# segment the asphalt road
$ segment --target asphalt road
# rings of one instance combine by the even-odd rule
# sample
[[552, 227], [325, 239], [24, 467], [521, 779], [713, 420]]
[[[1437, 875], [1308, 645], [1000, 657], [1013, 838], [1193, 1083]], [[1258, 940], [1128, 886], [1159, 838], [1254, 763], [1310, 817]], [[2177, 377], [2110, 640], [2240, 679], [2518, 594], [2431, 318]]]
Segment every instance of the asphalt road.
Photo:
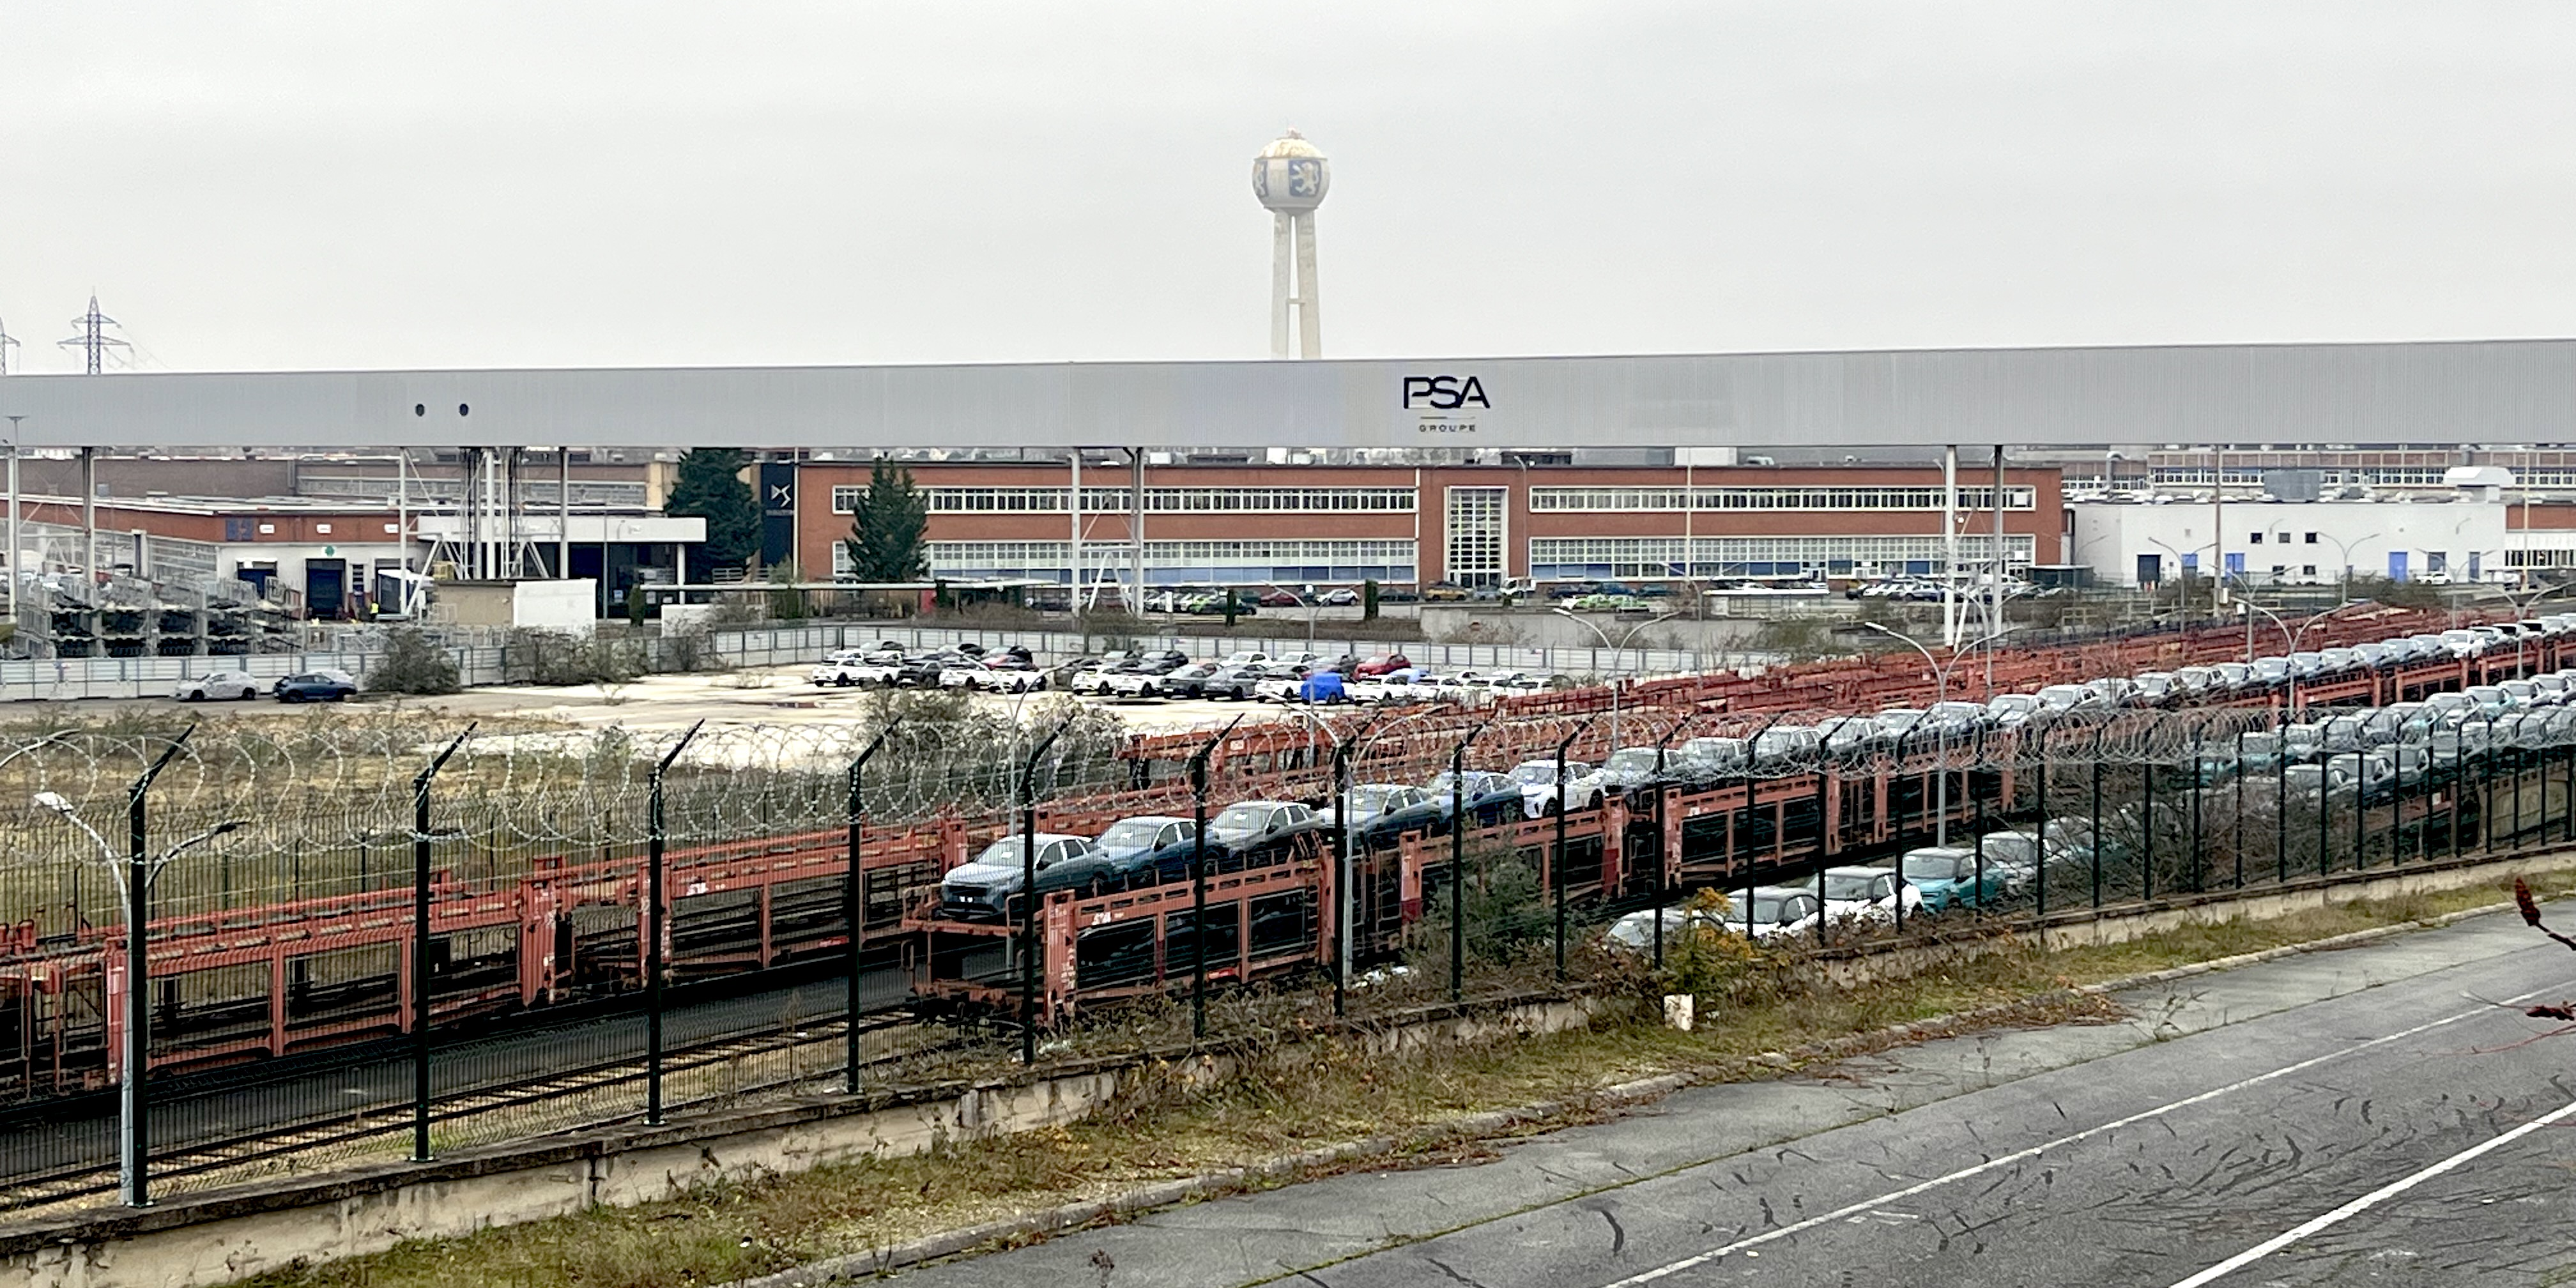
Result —
[[902, 1277], [916, 1284], [997, 1287], [1102, 1283], [1091, 1257], [1108, 1253], [1110, 1288], [1291, 1283], [1326, 1288], [1464, 1284], [1484, 1288], [1639, 1288], [1643, 1285], [2049, 1285], [2576, 1284], [2576, 1036], [2532, 1041], [2555, 1026], [2498, 1001], [2576, 998], [2576, 955], [2499, 916], [2440, 931], [2189, 979], [2124, 995], [2130, 1020], [1938, 1041], [1768, 1083], [1690, 1089], [1634, 1116], [1507, 1145], [1493, 1161], [1445, 1168], [1352, 1175], [1179, 1209]]

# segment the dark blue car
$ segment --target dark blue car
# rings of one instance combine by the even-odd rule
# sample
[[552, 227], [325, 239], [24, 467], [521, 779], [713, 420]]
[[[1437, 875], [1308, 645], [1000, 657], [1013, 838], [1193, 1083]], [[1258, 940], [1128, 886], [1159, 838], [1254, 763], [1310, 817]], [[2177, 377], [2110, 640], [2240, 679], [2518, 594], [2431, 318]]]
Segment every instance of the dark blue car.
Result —
[[353, 677], [344, 672], [316, 671], [289, 675], [277, 681], [273, 691], [278, 700], [284, 702], [343, 701], [357, 693], [357, 685]]

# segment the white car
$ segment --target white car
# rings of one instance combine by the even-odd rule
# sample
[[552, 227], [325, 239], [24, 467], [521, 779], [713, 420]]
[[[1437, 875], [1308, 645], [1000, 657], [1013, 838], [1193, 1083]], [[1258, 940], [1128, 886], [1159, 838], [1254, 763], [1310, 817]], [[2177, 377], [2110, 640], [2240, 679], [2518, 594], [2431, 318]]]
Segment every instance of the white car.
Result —
[[996, 668], [985, 663], [963, 662], [949, 664], [939, 672], [939, 685], [942, 690], [974, 689], [985, 692], [1006, 693], [1021, 693], [1044, 688], [1044, 673], [1039, 671]]
[[1730, 909], [1725, 913], [1686, 913], [1677, 906], [1631, 913], [1614, 922], [1605, 936], [1613, 945], [1640, 950], [1650, 945], [1656, 919], [1661, 916], [1668, 941], [1689, 925], [1716, 927], [1741, 936], [1749, 929], [1756, 942], [1813, 931], [1820, 922], [1820, 905], [1812, 889], [1767, 886], [1730, 892]]
[[1889, 868], [1855, 866], [1827, 868], [1824, 873], [1824, 909], [1829, 922], [1851, 921], [1866, 924], [1893, 924], [1900, 904], [1906, 917], [1918, 915], [1922, 902], [1920, 892]]
[[214, 671], [204, 676], [178, 681], [172, 696], [181, 701], [238, 700], [254, 700], [262, 690], [260, 682], [246, 672], [235, 670]]
[[1266, 652], [1243, 650], [1230, 653], [1218, 661], [1220, 666], [1226, 668], [1268, 664], [1272, 659]]
[[891, 666], [871, 665], [852, 660], [848, 661], [828, 661], [814, 668], [809, 675], [810, 682], [819, 687], [848, 687], [867, 686], [890, 687], [894, 682], [896, 668]]
[[[1536, 819], [1557, 813], [1557, 766], [1554, 758], [1521, 762], [1507, 774], [1520, 787], [1526, 817]], [[1565, 764], [1566, 787], [1565, 794], [1574, 809], [1586, 809], [1599, 802], [1600, 788], [1597, 783], [1587, 788], [1584, 781], [1591, 776], [1594, 767], [1590, 763], [1569, 759]]]
[[1285, 702], [1299, 699], [1305, 678], [1304, 674], [1283, 664], [1273, 664], [1267, 668], [1265, 676], [1253, 685], [1252, 697], [1257, 700]]
[[[1046, 672], [1033, 669], [1004, 668], [986, 664], [971, 670], [968, 681], [976, 688], [985, 692], [1019, 694], [1046, 688]], [[942, 685], [947, 685], [947, 675], [943, 672]]]

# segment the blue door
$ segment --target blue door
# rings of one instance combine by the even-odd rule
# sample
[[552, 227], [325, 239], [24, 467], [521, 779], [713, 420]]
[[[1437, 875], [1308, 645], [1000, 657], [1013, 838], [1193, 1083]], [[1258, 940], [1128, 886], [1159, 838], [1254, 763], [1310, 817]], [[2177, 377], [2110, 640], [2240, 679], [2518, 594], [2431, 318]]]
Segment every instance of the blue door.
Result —
[[2408, 579], [2408, 556], [2406, 551], [2392, 551], [2388, 553], [2387, 563], [2388, 577], [2395, 581], [2404, 581]]

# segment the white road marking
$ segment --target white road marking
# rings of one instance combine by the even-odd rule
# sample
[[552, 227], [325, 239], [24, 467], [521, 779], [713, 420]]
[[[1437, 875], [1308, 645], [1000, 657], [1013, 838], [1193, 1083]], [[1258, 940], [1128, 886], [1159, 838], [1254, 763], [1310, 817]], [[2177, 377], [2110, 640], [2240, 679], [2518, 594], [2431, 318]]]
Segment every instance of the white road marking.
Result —
[[2337, 1224], [2411, 1188], [2537, 1130], [2576, 1113], [2576, 1101], [2469, 1148], [2304, 1223], [2177, 1283], [2172, 1288], [2199, 1288], [2309, 1236]]
[[2560, 983], [2386, 1035], [2253, 1076], [1912, 1185], [1892, 1191], [1614, 1281], [1604, 1288], [1634, 1288], [1762, 1245], [2028, 1159], [2059, 1148], [2281, 1078], [2357, 1053], [2469, 1018], [2493, 1014], [2498, 1008], [2565, 990], [2569, 984]]

